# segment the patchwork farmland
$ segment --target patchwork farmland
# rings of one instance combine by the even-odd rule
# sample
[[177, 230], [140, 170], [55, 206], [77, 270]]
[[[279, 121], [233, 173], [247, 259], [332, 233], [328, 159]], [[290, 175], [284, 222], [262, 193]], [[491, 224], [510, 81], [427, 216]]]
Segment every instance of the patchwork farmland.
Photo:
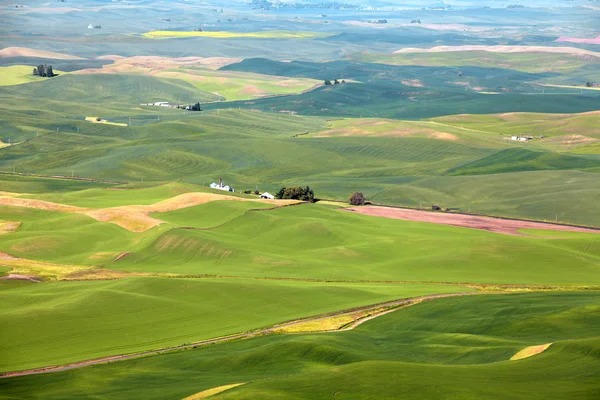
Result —
[[[600, 10], [579, 2], [504, 6], [492, 1], [405, 5], [368, 2], [180, 1], [45, 3], [36, 1], [1, 6], [3, 46], [0, 50], [0, 399], [538, 399], [597, 399], [600, 392], [600, 87], [597, 21]], [[33, 74], [33, 69], [50, 64], [55, 75]]]

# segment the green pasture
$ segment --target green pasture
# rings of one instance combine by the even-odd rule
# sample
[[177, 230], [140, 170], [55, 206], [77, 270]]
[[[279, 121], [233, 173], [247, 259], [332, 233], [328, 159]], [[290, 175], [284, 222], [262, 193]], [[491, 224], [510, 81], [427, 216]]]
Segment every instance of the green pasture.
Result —
[[[397, 398], [398, 393], [407, 398], [432, 399], [460, 397], [470, 399], [571, 398], [593, 399], [599, 388], [598, 292], [574, 293], [565, 292], [500, 295], [480, 295], [430, 301], [391, 313], [368, 322], [348, 332], [292, 335], [276, 335], [68, 371], [0, 380], [3, 398], [67, 398], [80, 397], [109, 398], [182, 398], [207, 389], [234, 383], [248, 383], [218, 396], [225, 398], [291, 398], [296, 399], [331, 398], [333, 392], [344, 398]], [[518, 361], [508, 361], [513, 354], [526, 347], [551, 342], [555, 343], [542, 354]]]
[[303, 91], [308, 90], [322, 83], [314, 79], [300, 78], [275, 77], [271, 76], [251, 73], [228, 71], [216, 71], [208, 69], [188, 67], [190, 68], [178, 68], [171, 71], [167, 69], [159, 75], [167, 76], [170, 74], [193, 85], [200, 90], [219, 95], [228, 101], [239, 100], [247, 100], [259, 97], [269, 96], [299, 94]]
[[20, 221], [21, 225], [17, 231], [0, 236], [0, 251], [23, 258], [72, 265], [97, 266], [111, 262], [121, 253], [140, 249], [166, 228], [160, 227], [156, 228], [142, 237], [111, 223], [99, 222], [85, 215], [70, 213], [53, 212], [22, 207], [0, 206], [0, 219], [7, 221]]
[[[349, 212], [316, 205], [304, 205], [263, 212], [248, 213], [233, 219], [213, 230], [173, 229], [152, 234], [154, 238], [133, 254], [105, 267], [124, 271], [141, 272], [166, 272], [182, 274], [205, 274], [265, 277], [309, 278], [341, 280], [378, 280], [473, 283], [580, 285], [598, 284], [599, 250], [597, 234], [557, 233], [550, 237], [523, 237], [497, 234], [472, 229], [394, 220], [359, 215]], [[576, 264], [572, 262], [574, 256], [579, 260]]]
[[25, 369], [171, 346], [242, 332], [297, 318], [395, 299], [435, 293], [458, 292], [468, 290], [457, 286], [418, 285], [314, 283], [271, 281], [216, 279], [131, 278], [114, 281], [65, 282], [32, 284], [6, 291], [0, 291], [2, 328], [0, 344], [0, 371]]
[[[13, 65], [11, 66], [0, 67], [0, 86], [6, 86], [17, 85], [25, 83], [35, 82], [42, 81], [49, 79], [53, 79], [57, 77], [47, 78], [36, 76], [32, 74], [34, 66], [22, 65]], [[61, 71], [55, 70], [54, 73], [58, 75], [64, 75], [65, 73]]]
[[374, 63], [407, 66], [415, 65], [422, 66], [475, 66], [487, 68], [503, 68], [533, 73], [556, 72], [568, 74], [588, 65], [593, 65], [598, 62], [598, 58], [579, 56], [575, 54], [561, 53], [530, 52], [514, 53], [502, 53], [487, 51], [473, 50], [469, 51], [425, 52], [381, 54], [365, 52], [350, 55], [348, 59], [369, 63]]
[[[30, 259], [75, 265], [96, 266], [130, 272], [259, 277], [283, 277], [300, 279], [410, 281], [431, 282], [576, 285], [599, 285], [598, 272], [600, 257], [596, 234], [557, 232], [543, 237], [502, 235], [478, 230], [365, 216], [317, 204], [282, 208], [268, 211], [245, 213], [246, 209], [264, 206], [259, 203], [228, 202], [224, 201], [153, 215], [168, 222], [143, 233], [133, 233], [111, 223], [99, 222], [85, 215], [53, 212], [5, 206], [0, 209], [0, 220], [23, 222], [18, 231], [0, 236], [0, 251]], [[106, 201], [115, 205], [135, 200], [137, 190], [122, 191], [102, 190], [107, 194]], [[70, 197], [75, 204], [93, 204], [84, 190], [85, 197]], [[156, 196], [165, 195], [158, 188], [140, 189]], [[211, 230], [183, 229], [179, 227], [215, 227]], [[126, 252], [132, 253], [116, 262], [117, 256]]]
[[93, 188], [105, 188], [115, 186], [112, 184], [89, 181], [36, 177], [25, 176], [6, 174], [0, 174], [0, 186], [2, 191], [25, 194], [35, 194], [42, 195], [42, 194], [83, 190]]
[[[177, 117], [165, 115], [161, 122], [129, 127], [108, 126], [75, 120], [61, 123], [61, 131], [48, 132], [15, 146], [1, 149], [0, 170], [44, 174], [74, 175], [150, 185], [171, 181], [180, 181], [205, 187], [221, 178], [240, 192], [248, 189], [275, 192], [283, 186], [308, 185], [315, 189], [319, 198], [344, 200], [355, 191], [363, 192], [372, 200], [385, 204], [415, 206], [438, 204], [445, 207], [495, 215], [539, 219], [558, 219], [563, 222], [600, 226], [600, 217], [594, 202], [599, 190], [597, 175], [599, 159], [592, 142], [575, 148], [570, 144], [571, 128], [549, 134], [546, 138], [528, 143], [517, 143], [506, 139], [512, 130], [499, 124], [496, 132], [489, 118], [486, 126], [469, 125], [471, 116], [465, 118], [464, 128], [459, 121], [400, 122], [375, 119], [351, 119], [327, 121], [323, 119], [238, 110], [220, 110], [207, 113]], [[130, 198], [119, 203], [93, 191], [58, 195], [50, 187], [42, 199], [84, 206], [102, 207], [115, 205], [152, 203], [156, 198], [151, 194], [114, 191], [115, 197]], [[5, 177], [0, 177], [6, 183], [6, 191], [38, 193], [25, 184], [21, 190], [16, 182], [25, 182], [24, 177]], [[583, 136], [587, 135], [585, 124], [593, 124], [594, 120], [574, 124]], [[73, 189], [95, 185], [91, 183], [79, 183]], [[554, 116], [532, 115], [531, 118], [550, 119]], [[344, 130], [357, 132], [357, 136], [345, 136]], [[575, 154], [573, 150], [584, 151], [592, 154]], [[88, 200], [76, 201], [81, 196], [89, 196]], [[31, 131], [19, 133], [26, 137]]]
[[[154, 273], [228, 275], [258, 277], [282, 277], [306, 279], [423, 281], [432, 282], [576, 285], [592, 285], [600, 283], [597, 278], [599, 259], [596, 235], [558, 232], [542, 236], [522, 237], [503, 235], [475, 230], [363, 216], [318, 205], [308, 205], [261, 212], [242, 214], [247, 207], [261, 207], [260, 203], [216, 202], [164, 214], [167, 223], [144, 233], [132, 233], [114, 224], [98, 222], [88, 216], [3, 206], [0, 211], [0, 219], [23, 222], [18, 231], [0, 236], [0, 251], [29, 259], [74, 265], [95, 266], [124, 271]], [[210, 231], [177, 229], [172, 225], [206, 227], [215, 226], [221, 223], [226, 224]], [[115, 262], [118, 255], [126, 252], [133, 253]], [[579, 260], [575, 265], [572, 261], [573, 256]]]

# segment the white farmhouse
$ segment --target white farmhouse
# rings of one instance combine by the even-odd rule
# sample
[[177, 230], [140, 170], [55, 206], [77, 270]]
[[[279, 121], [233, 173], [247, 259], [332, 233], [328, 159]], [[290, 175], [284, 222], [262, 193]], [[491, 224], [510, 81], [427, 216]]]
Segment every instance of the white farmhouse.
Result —
[[260, 195], [260, 197], [263, 199], [274, 199], [275, 197], [271, 194], [267, 192], [265, 192]]
[[218, 184], [214, 182], [210, 184], [210, 188], [220, 190], [231, 192], [235, 192], [235, 190], [231, 187], [228, 185], [223, 185], [222, 181], [221, 177]]

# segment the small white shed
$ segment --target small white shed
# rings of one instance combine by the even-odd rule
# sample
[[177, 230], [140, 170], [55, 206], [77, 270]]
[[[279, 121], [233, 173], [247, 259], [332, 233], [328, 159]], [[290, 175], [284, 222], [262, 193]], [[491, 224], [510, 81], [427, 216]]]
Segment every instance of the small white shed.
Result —
[[271, 194], [267, 192], [265, 192], [260, 195], [260, 197], [263, 199], [274, 199], [275, 197]]

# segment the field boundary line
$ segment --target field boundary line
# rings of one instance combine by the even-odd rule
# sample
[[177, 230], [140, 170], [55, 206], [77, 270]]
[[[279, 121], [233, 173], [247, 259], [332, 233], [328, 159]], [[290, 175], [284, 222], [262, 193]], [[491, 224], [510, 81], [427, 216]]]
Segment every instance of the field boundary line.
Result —
[[[59, 365], [49, 366], [26, 370], [5, 372], [0, 373], [0, 379], [14, 377], [56, 372], [82, 368], [89, 366], [133, 359], [176, 351], [196, 348], [214, 344], [223, 343], [238, 340], [248, 339], [277, 333], [277, 330], [296, 324], [307, 322], [333, 316], [344, 315], [352, 312], [374, 310], [382, 308], [393, 308], [387, 312], [393, 311], [407, 305], [434, 299], [456, 297], [472, 295], [489, 294], [493, 293], [465, 292], [455, 292], [457, 293], [436, 294], [405, 298], [359, 307], [352, 308], [289, 321], [259, 329], [251, 331], [204, 340], [175, 346], [171, 346], [159, 349], [142, 351], [133, 353], [109, 356]], [[383, 313], [372, 317], [383, 315]]]

